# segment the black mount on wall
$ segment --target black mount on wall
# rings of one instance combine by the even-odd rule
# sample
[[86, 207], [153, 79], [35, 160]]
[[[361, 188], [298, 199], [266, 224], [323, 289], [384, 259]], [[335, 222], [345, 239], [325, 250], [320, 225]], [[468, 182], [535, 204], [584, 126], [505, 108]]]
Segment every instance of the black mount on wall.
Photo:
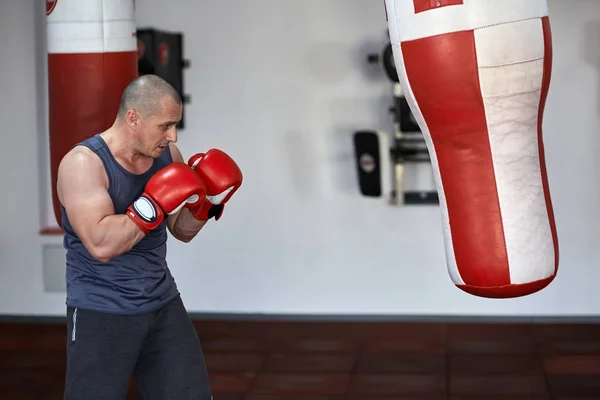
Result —
[[[389, 110], [393, 115], [394, 129], [389, 147], [389, 152], [393, 168], [392, 177], [392, 188], [390, 198], [391, 204], [439, 204], [439, 199], [437, 191], [412, 191], [404, 189], [405, 165], [412, 163], [430, 163], [431, 159], [421, 130], [413, 115], [405, 96], [403, 95], [394, 61], [391, 43], [388, 43], [380, 54], [369, 54], [367, 58], [368, 63], [381, 65], [387, 77], [392, 83], [394, 98], [394, 103]], [[364, 150], [357, 145], [356, 136], [360, 134], [364, 143], [367, 130], [355, 133], [355, 156], [359, 164], [362, 156], [363, 161], [369, 151], [365, 146]], [[370, 176], [366, 176], [364, 168], [359, 168], [359, 180], [372, 179], [381, 180], [381, 171], [374, 168]], [[365, 191], [361, 189], [363, 195], [375, 197], [381, 196], [381, 191]], [[373, 139], [377, 136], [376, 132], [371, 132]], [[361, 182], [361, 188], [368, 186]], [[375, 157], [379, 162], [383, 157]], [[379, 133], [378, 139], [382, 138]], [[379, 172], [378, 176], [374, 172]]]
[[389, 110], [393, 115], [395, 130], [393, 137], [393, 141], [390, 150], [391, 156], [396, 172], [395, 177], [397, 184], [393, 185], [391, 196], [391, 201], [394, 205], [398, 203], [398, 192], [403, 191], [404, 195], [404, 204], [440, 204], [437, 190], [429, 191], [417, 191], [403, 190], [402, 185], [402, 178], [398, 176], [404, 165], [410, 163], [431, 163], [431, 159], [423, 136], [420, 128], [414, 117], [406, 99], [400, 92], [399, 83], [394, 83], [394, 87], [397, 89], [395, 95], [395, 104]]
[[191, 99], [189, 95], [185, 93], [184, 88], [183, 70], [190, 67], [190, 61], [183, 58], [183, 34], [179, 32], [172, 32], [151, 28], [141, 28], [137, 29], [138, 49], [138, 69], [139, 75], [154, 74], [164, 79], [176, 89], [182, 99], [184, 107], [182, 118], [177, 127], [182, 130], [185, 126], [185, 105], [190, 103]]

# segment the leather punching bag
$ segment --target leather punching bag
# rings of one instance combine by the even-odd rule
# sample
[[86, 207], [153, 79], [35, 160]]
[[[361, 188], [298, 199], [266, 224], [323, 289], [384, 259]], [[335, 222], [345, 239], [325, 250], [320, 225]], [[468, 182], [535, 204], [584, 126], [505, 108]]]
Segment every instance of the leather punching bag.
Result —
[[511, 298], [535, 293], [550, 284], [558, 271], [558, 242], [546, 169], [542, 129], [544, 109], [550, 83], [552, 60], [551, 34], [546, 0], [385, 0], [386, 13], [396, 68], [403, 91], [425, 137], [432, 161], [440, 203], [448, 272], [457, 287], [472, 295], [491, 298]]
[[133, 0], [46, 0], [49, 98], [49, 134], [52, 190], [54, 212], [59, 226], [61, 226], [60, 208], [56, 190], [57, 169], [62, 158], [76, 143], [105, 130], [112, 125], [116, 116], [122, 92], [129, 82], [138, 76], [137, 65], [137, 47]]

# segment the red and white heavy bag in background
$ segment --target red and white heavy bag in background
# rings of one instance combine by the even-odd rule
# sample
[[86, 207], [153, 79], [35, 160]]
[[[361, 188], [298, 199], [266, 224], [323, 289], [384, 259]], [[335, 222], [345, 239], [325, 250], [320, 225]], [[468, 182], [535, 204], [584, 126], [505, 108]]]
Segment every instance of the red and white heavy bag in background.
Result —
[[73, 145], [110, 127], [116, 116], [122, 92], [129, 83], [138, 76], [136, 31], [133, 0], [46, 0], [49, 98], [49, 131], [52, 191], [55, 216], [61, 226], [59, 203], [56, 192], [56, 175], [61, 160]]
[[555, 277], [558, 267], [558, 242], [546, 171], [542, 133], [542, 119], [551, 76], [552, 52], [551, 36], [546, 0], [385, 0], [386, 13], [395, 62], [403, 91], [425, 137], [431, 158], [441, 205], [445, 246], [449, 275], [459, 288], [473, 295], [492, 298], [508, 298], [528, 295], [545, 288]]

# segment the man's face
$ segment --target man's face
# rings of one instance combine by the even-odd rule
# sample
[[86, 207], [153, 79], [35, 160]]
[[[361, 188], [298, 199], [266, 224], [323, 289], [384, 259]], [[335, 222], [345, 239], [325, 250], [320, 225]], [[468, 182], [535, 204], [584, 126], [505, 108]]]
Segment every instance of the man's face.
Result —
[[165, 96], [154, 114], [140, 120], [139, 132], [140, 152], [148, 156], [155, 158], [159, 157], [165, 150], [168, 146], [170, 142], [177, 143], [177, 134], [176, 125], [181, 120], [182, 114], [182, 105], [177, 104], [170, 96]]

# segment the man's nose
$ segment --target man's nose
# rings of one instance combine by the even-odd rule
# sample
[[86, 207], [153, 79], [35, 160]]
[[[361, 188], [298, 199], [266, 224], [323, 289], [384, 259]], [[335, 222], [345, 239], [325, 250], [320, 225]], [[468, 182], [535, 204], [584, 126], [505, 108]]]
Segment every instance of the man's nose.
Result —
[[166, 139], [171, 142], [176, 143], [178, 138], [177, 128], [174, 126], [167, 131], [167, 135]]

